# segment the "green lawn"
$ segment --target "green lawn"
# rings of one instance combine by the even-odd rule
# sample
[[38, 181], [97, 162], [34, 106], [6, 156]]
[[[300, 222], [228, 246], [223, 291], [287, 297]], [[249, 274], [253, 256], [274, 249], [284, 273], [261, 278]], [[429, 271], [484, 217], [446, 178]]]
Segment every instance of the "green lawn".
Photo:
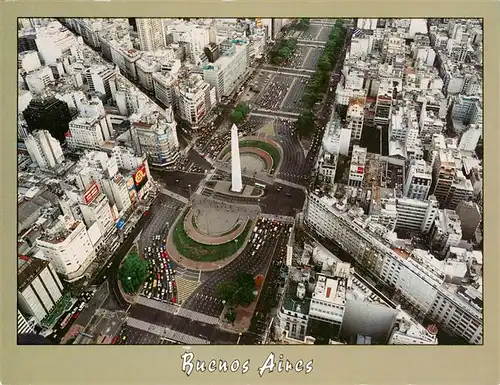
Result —
[[279, 151], [276, 147], [271, 144], [267, 142], [256, 140], [244, 140], [239, 142], [240, 148], [249, 147], [257, 148], [268, 153], [272, 157], [273, 163], [273, 168], [276, 168], [279, 163], [281, 157]]
[[248, 222], [244, 230], [236, 239], [220, 245], [207, 245], [197, 242], [188, 236], [184, 228], [184, 220], [187, 213], [186, 211], [178, 221], [174, 229], [173, 238], [174, 245], [183, 256], [192, 260], [203, 262], [212, 262], [226, 258], [234, 254], [243, 244], [252, 226], [252, 221]]

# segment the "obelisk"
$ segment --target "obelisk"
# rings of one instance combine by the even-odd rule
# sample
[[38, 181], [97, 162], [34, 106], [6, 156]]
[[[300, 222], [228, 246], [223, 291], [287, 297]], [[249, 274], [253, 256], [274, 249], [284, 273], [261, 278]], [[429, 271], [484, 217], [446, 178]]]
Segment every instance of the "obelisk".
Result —
[[242, 184], [241, 165], [239, 148], [239, 144], [238, 131], [237, 126], [233, 123], [231, 130], [231, 162], [232, 180], [231, 191], [240, 193], [243, 189]]

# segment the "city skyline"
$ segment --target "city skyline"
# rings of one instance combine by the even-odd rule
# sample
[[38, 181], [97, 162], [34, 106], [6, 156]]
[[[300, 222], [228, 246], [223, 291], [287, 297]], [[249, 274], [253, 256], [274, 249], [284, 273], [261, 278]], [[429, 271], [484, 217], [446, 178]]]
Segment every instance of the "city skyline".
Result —
[[203, 19], [91, 18], [25, 19], [18, 19], [18, 332], [42, 333], [50, 343], [93, 344], [261, 344], [426, 345], [483, 344], [483, 29], [481, 19], [463, 18], [282, 19], [278, 18]]

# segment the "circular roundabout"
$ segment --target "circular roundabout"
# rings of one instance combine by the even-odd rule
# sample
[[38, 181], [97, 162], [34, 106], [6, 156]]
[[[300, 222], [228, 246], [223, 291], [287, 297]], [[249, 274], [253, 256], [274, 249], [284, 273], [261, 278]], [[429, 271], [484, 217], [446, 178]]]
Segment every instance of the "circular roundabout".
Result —
[[219, 205], [212, 203], [200, 203], [186, 209], [173, 226], [169, 234], [172, 240], [171, 244], [174, 248], [177, 256], [198, 263], [211, 263], [224, 260], [227, 262], [237, 256], [240, 249], [245, 246], [253, 224], [252, 217], [244, 213], [234, 211], [223, 205]]

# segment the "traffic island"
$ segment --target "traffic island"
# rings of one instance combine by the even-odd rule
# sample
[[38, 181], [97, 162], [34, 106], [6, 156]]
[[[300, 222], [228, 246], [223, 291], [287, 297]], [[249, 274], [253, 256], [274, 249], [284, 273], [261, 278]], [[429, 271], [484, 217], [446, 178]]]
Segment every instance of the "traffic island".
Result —
[[131, 304], [135, 303], [138, 294], [142, 285], [150, 274], [148, 262], [140, 257], [137, 246], [135, 244], [121, 262], [119, 267], [117, 283], [120, 293], [125, 301]]
[[[247, 155], [259, 158], [265, 166], [265, 171], [270, 175], [275, 174], [277, 171], [281, 163], [283, 151], [280, 145], [276, 142], [268, 138], [253, 136], [250, 136], [240, 139], [239, 144], [240, 153], [243, 161], [245, 155]], [[219, 154], [217, 159], [224, 162], [229, 162], [231, 158], [230, 145], [227, 145]], [[243, 163], [241, 167], [246, 167]]]
[[[220, 214], [225, 208], [224, 203], [203, 199], [192, 207], [185, 210], [172, 225], [167, 235], [166, 251], [171, 259], [179, 266], [194, 270], [209, 271], [217, 270], [228, 264], [236, 258], [247, 244], [252, 230], [257, 213], [240, 209], [241, 223], [236, 229], [235, 225], [236, 221], [232, 223], [228, 221], [226, 229], [220, 228], [220, 223], [223, 219]], [[218, 218], [208, 217], [196, 222], [197, 230], [192, 220], [185, 220], [191, 210], [195, 210], [204, 205], [208, 205], [212, 210], [212, 214]], [[194, 239], [195, 232], [197, 237], [202, 237], [204, 241], [200, 242], [198, 238]], [[234, 227], [238, 233], [229, 232]], [[221, 242], [221, 236], [226, 237], [225, 242]], [[219, 226], [215, 229], [218, 220]]]

